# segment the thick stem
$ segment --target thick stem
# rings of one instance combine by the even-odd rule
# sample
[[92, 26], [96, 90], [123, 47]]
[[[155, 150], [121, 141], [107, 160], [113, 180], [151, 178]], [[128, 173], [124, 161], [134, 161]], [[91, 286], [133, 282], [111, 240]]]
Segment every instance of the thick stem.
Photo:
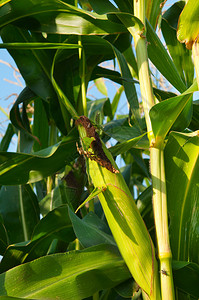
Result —
[[[152, 86], [149, 69], [146, 40], [144, 35], [134, 34], [133, 36], [135, 45], [137, 60], [142, 101], [144, 110], [149, 140], [151, 149], [150, 150], [150, 156], [153, 192], [153, 206], [155, 223], [159, 257], [160, 261], [160, 273], [161, 283], [162, 299], [167, 300], [175, 298], [172, 273], [171, 262], [172, 257], [169, 240], [167, 205], [166, 186], [164, 162], [164, 140], [156, 142], [153, 132], [149, 112], [153, 105], [155, 104]], [[145, 24], [145, 0], [134, 0], [134, 15], [140, 19]]]
[[171, 300], [175, 299], [172, 272], [172, 268], [171, 264], [172, 256], [171, 252], [169, 239], [168, 220], [167, 208], [166, 185], [165, 175], [164, 160], [164, 154], [163, 147], [157, 148], [151, 147], [151, 170], [153, 185], [153, 206], [155, 223], [157, 240], [158, 248], [158, 254], [160, 262], [160, 271], [161, 283], [162, 299], [167, 300]]
[[152, 129], [151, 120], [150, 122], [149, 112], [152, 107], [155, 103], [154, 98], [152, 86], [149, 70], [148, 62], [148, 58], [146, 44], [146, 38], [137, 34], [135, 35], [134, 36], [134, 41], [136, 52], [138, 68], [140, 87], [141, 94], [143, 107], [147, 126], [148, 136], [150, 144], [153, 140], [154, 142], [154, 137]]

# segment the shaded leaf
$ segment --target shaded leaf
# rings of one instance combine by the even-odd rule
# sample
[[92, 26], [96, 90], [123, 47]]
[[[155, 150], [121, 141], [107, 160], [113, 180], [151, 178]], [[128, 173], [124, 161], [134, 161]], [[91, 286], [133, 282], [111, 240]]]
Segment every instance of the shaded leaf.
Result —
[[42, 100], [38, 98], [39, 99], [35, 99], [34, 104], [34, 114], [33, 131], [33, 135], [36, 136], [39, 141], [39, 143], [35, 141], [33, 149], [34, 149], [34, 152], [36, 152], [40, 150], [48, 147], [49, 143], [48, 144], [49, 138], [49, 124], [48, 119], [44, 105], [43, 101]]
[[18, 244], [9, 246], [6, 251], [0, 265], [0, 269], [1, 273], [6, 271], [20, 264], [31, 261], [42, 256], [47, 255], [50, 246], [54, 239], [60, 240], [68, 243], [74, 240], [75, 237], [70, 219], [68, 213], [68, 206], [66, 205], [57, 208], [49, 213], [42, 219], [40, 221], [35, 228], [32, 236], [31, 241], [23, 245]]
[[[146, 34], [148, 43], [148, 52], [149, 58], [156, 67], [160, 72], [175, 88], [181, 92], [185, 91], [186, 90], [186, 86], [182, 80], [173, 62], [165, 48], [160, 40], [152, 27], [149, 22], [146, 22], [146, 26], [147, 32]], [[156, 49], [156, 51], [153, 50]]]
[[4, 222], [2, 217], [0, 214], [0, 255], [4, 255], [4, 253], [6, 249], [9, 244], [8, 237], [6, 229], [4, 225]]
[[[183, 8], [185, 3], [183, 1], [179, 1], [170, 7], [164, 14], [162, 18], [161, 27], [162, 32], [168, 48], [174, 63], [182, 79], [188, 87], [192, 84], [194, 75], [194, 68], [192, 60], [192, 55], [191, 51], [187, 50], [186, 47], [177, 40], [177, 24], [179, 16]], [[176, 24], [174, 23], [176, 20]]]
[[53, 174], [72, 161], [78, 156], [75, 143], [78, 139], [76, 130], [73, 130], [70, 135], [63, 139], [63, 141], [57, 144], [42, 150], [33, 154], [28, 154], [7, 152], [0, 152], [0, 184], [11, 185], [28, 183], [38, 181], [52, 174]]
[[58, 185], [48, 194], [39, 202], [40, 209], [43, 216], [44, 216], [49, 212], [57, 207], [58, 207], [64, 204], [68, 204], [69, 207], [73, 210], [77, 207], [77, 203], [79, 203], [79, 199], [80, 197], [79, 192], [76, 187], [71, 187], [67, 186], [65, 182], [62, 182]]
[[199, 279], [199, 265], [194, 263], [182, 261], [173, 261], [172, 264], [174, 280], [175, 286], [180, 290], [191, 296], [199, 298], [199, 289], [198, 285]]
[[83, 246], [84, 247], [88, 247], [101, 244], [108, 244], [115, 245], [115, 242], [110, 232], [104, 223], [104, 222], [99, 219], [95, 214], [91, 212], [88, 214], [82, 219], [78, 218], [71, 210], [70, 212], [70, 216], [74, 229], [76, 235], [78, 239]]
[[[28, 2], [26, 6], [22, 5], [24, 4], [23, 0], [19, 0], [16, 4], [15, 0], [11, 5], [8, 4], [4, 6], [4, 11], [0, 11], [0, 15], [1, 19], [0, 26], [4, 26], [10, 23], [24, 18], [23, 22], [17, 23], [20, 25], [34, 31], [34, 30], [42, 32], [50, 33], [69, 34], [99, 34], [103, 35], [109, 33], [117, 33], [126, 31], [125, 27], [121, 24], [110, 21], [106, 15], [98, 15], [78, 8], [74, 6], [67, 3], [61, 2], [57, 0], [51, 0], [47, 2], [45, 0], [39, 1], [40, 0], [35, 0]], [[8, 12], [5, 15], [5, 10]]]
[[8, 148], [10, 144], [12, 138], [15, 133], [14, 129], [11, 123], [9, 123], [5, 133], [2, 139], [1, 138], [0, 147], [0, 151], [7, 151]]
[[[67, 133], [65, 125], [63, 119], [59, 103], [56, 94], [52, 85], [50, 75], [52, 59], [53, 59], [54, 50], [30, 50], [10, 49], [9, 52], [15, 61], [28, 87], [32, 91], [28, 93], [34, 93], [45, 101], [49, 103], [50, 101], [50, 110], [53, 117], [59, 129], [65, 134]], [[1, 31], [1, 37], [4, 42], [21, 42], [25, 43], [34, 41], [35, 39], [40, 40], [45, 40], [41, 34], [36, 37], [27, 30], [23, 30], [13, 25], [9, 25], [4, 27]], [[27, 88], [20, 95], [23, 101], [29, 97], [30, 98], [27, 94]], [[0, 12], [1, 15], [1, 9]]]
[[118, 144], [117, 144], [109, 149], [113, 156], [116, 156], [125, 152], [126, 152], [136, 145], [146, 134], [144, 133], [145, 134], [140, 135], [142, 136], [136, 137], [127, 141], [122, 142]]
[[9, 239], [9, 242], [12, 243], [21, 242], [30, 239], [30, 237], [36, 224], [39, 222], [39, 208], [37, 199], [32, 189], [28, 184], [23, 186], [3, 186], [0, 191], [0, 211], [3, 218]]

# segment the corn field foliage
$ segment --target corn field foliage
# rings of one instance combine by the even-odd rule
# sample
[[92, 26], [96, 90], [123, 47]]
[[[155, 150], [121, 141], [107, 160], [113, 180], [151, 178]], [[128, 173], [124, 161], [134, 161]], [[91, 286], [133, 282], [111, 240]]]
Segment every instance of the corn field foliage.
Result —
[[[2, 258], [0, 264], [0, 299], [79, 300], [83, 299], [106, 300], [139, 299], [186, 300], [199, 299], [199, 101], [197, 97], [199, 82], [199, 2], [194, 0], [175, 2], [169, 6], [166, 1], [156, 0], [0, 0], [0, 36], [2, 40], [0, 47], [6, 49], [14, 60], [25, 82], [25, 86], [10, 109], [8, 125], [0, 144], [0, 254]], [[9, 151], [13, 138], [17, 141], [16, 152]]]

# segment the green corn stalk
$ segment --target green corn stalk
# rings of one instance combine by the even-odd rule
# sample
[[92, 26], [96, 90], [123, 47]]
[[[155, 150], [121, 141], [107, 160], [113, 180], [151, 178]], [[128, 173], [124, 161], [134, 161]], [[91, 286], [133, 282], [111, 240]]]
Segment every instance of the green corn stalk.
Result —
[[84, 116], [75, 121], [79, 131], [82, 148], [80, 151], [86, 157], [87, 165], [87, 172], [96, 190], [97, 187], [101, 192], [98, 195], [100, 201], [107, 219], [110, 228], [120, 251], [133, 277], [142, 290], [144, 295], [145, 299], [160, 299], [159, 277], [157, 263], [155, 256], [153, 244], [147, 229], [130, 192], [109, 151], [101, 141], [93, 126], [88, 118]]

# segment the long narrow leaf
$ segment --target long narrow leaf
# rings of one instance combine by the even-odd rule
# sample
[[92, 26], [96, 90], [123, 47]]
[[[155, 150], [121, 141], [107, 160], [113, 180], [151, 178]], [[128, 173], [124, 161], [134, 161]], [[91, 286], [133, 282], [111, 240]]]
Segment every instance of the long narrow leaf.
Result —
[[101, 245], [86, 249], [82, 251], [72, 251], [68, 253], [45, 256], [34, 261], [17, 267], [12, 269], [7, 272], [0, 275], [0, 296], [10, 296], [34, 299], [61, 299], [68, 300], [75, 299], [79, 300], [86, 298], [103, 289], [114, 287], [114, 286], [131, 277], [131, 276], [127, 268], [119, 254], [116, 247], [108, 245]]

